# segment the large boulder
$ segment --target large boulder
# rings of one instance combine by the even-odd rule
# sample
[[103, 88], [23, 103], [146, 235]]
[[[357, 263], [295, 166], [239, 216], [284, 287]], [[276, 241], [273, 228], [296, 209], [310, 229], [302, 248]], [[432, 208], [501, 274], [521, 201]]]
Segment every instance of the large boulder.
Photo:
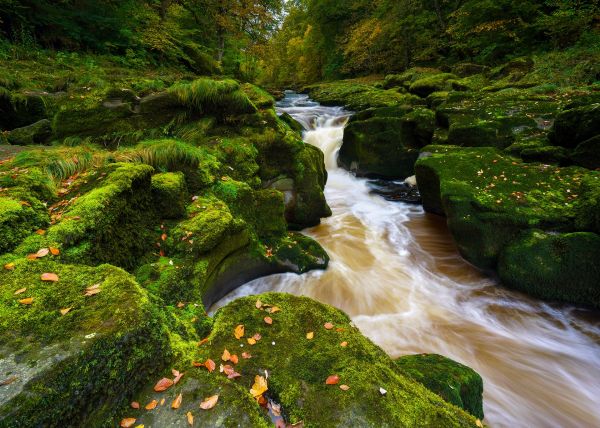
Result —
[[338, 160], [341, 165], [361, 176], [374, 176], [388, 178], [405, 178], [414, 174], [414, 164], [418, 156], [418, 149], [430, 143], [432, 138], [435, 122], [434, 114], [431, 110], [419, 108], [406, 114], [398, 116], [379, 116], [376, 110], [372, 117], [362, 120], [361, 114], [349, 122], [345, 130], [343, 144], [340, 150]]
[[42, 204], [38, 200], [30, 202], [23, 200], [19, 200], [11, 197], [1, 196], [0, 199], [0, 254], [14, 249], [28, 236], [36, 230], [46, 226], [48, 223], [48, 217]]
[[19, 93], [12, 93], [5, 89], [0, 87], [0, 130], [11, 130], [29, 125], [45, 118], [47, 114], [46, 109], [46, 105], [41, 95], [30, 93], [21, 94]]
[[533, 230], [525, 233], [518, 239], [512, 242], [502, 251], [498, 266], [498, 273], [504, 285], [540, 298], [589, 305], [600, 308], [600, 246], [600, 235], [588, 232], [582, 232], [562, 234], [549, 233], [538, 230]]
[[[282, 294], [271, 293], [237, 299], [216, 313], [213, 329], [205, 344], [198, 348], [195, 361], [202, 363], [210, 359], [216, 363], [217, 369], [211, 373], [204, 367], [186, 369], [186, 374], [177, 385], [163, 393], [153, 392], [150, 386], [135, 400], [143, 404], [164, 399], [170, 404], [181, 393], [182, 405], [175, 412], [166, 405], [151, 411], [128, 409], [122, 416], [137, 418], [136, 423], [180, 426], [185, 427], [187, 412], [191, 412], [195, 422], [201, 426], [225, 425], [272, 426], [268, 413], [257, 404], [257, 399], [280, 410], [276, 412], [279, 425], [301, 423], [306, 427], [378, 426], [437, 427], [477, 426], [476, 418], [448, 403], [408, 375], [354, 326], [346, 314], [330, 306], [318, 303], [308, 298]], [[197, 403], [214, 394], [219, 395], [216, 405], [211, 411], [199, 411]], [[258, 390], [252, 400], [251, 390], [257, 375], [264, 378], [266, 390]], [[219, 373], [219, 363], [240, 374], [228, 379], [227, 373]], [[223, 357], [226, 350], [236, 358]], [[327, 384], [329, 376], [337, 377]], [[327, 322], [334, 327], [328, 330]]]
[[[129, 402], [135, 392], [147, 382], [148, 378], [164, 367], [172, 352], [169, 345], [169, 334], [159, 313], [145, 292], [130, 275], [120, 269], [107, 265], [92, 267], [60, 264], [49, 260], [32, 260], [3, 257], [3, 263], [13, 260], [12, 270], [0, 269], [0, 351], [2, 355], [0, 366], [4, 382], [0, 394], [0, 426], [9, 427], [70, 425], [75, 426], [108, 426], [120, 407]], [[56, 282], [42, 280], [42, 273], [54, 273]]]
[[421, 383], [430, 390], [441, 396], [445, 400], [465, 410], [480, 419], [484, 419], [483, 406], [483, 381], [480, 375], [471, 368], [443, 356], [435, 354], [417, 354], [404, 356], [397, 359], [395, 361], [401, 372]]
[[153, 175], [151, 181], [152, 190], [153, 194], [153, 198], [156, 202], [156, 208], [158, 213], [162, 218], [169, 219], [175, 219], [184, 217], [186, 213], [186, 205], [188, 198], [188, 193], [184, 173], [180, 172], [168, 172]]
[[570, 159], [576, 164], [591, 169], [596, 169], [600, 168], [600, 134], [578, 144], [571, 154]]
[[459, 78], [455, 75], [450, 73], [441, 73], [419, 79], [410, 84], [409, 91], [412, 93], [420, 97], [425, 98], [432, 93], [446, 90], [451, 88], [448, 82]]
[[557, 116], [552, 130], [549, 137], [552, 144], [562, 146], [568, 148], [575, 148], [579, 144], [594, 137], [600, 135], [600, 103], [569, 109], [564, 111]]
[[7, 138], [9, 143], [15, 145], [31, 145], [44, 144], [48, 142], [48, 140], [52, 134], [51, 122], [47, 119], [43, 119], [39, 121], [24, 127], [14, 129], [9, 133]]

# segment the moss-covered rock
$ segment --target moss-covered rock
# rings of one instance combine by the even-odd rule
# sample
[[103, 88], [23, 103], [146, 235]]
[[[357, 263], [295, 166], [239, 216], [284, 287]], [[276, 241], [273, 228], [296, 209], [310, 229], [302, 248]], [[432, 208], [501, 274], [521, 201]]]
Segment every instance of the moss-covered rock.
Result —
[[579, 144], [596, 136], [600, 135], [600, 104], [593, 104], [565, 110], [557, 116], [552, 130], [549, 137], [552, 144], [570, 148], [575, 148]]
[[[191, 411], [200, 424], [214, 424], [217, 419], [222, 426], [236, 426], [241, 419], [251, 426], [265, 426], [268, 416], [251, 397], [250, 390], [257, 375], [267, 376], [268, 389], [263, 395], [281, 407], [281, 413], [286, 423], [295, 424], [302, 421], [305, 427], [330, 426], [475, 426], [476, 420], [465, 412], [447, 403], [417, 382], [402, 374], [387, 355], [363, 336], [343, 312], [304, 297], [271, 293], [236, 300], [217, 312], [213, 329], [206, 344], [198, 348], [195, 361], [203, 362], [210, 358], [218, 364], [225, 349], [238, 356], [238, 363], [222, 362], [231, 365], [241, 376], [230, 380], [217, 370], [209, 374], [204, 367], [190, 368], [175, 389], [161, 394], [148, 392], [138, 400], [143, 403], [164, 398], [171, 402], [177, 394], [182, 393], [182, 408], [175, 412], [177, 426], [183, 426], [185, 412]], [[140, 423], [161, 420], [164, 410], [149, 412], [127, 410], [124, 415], [141, 418]], [[196, 411], [198, 400], [219, 393], [219, 400], [215, 408], [208, 412]], [[245, 326], [244, 336], [239, 339], [234, 338], [234, 328], [239, 325]], [[325, 380], [331, 375], [339, 376], [339, 385], [326, 385]], [[247, 340], [258, 333], [261, 337], [253, 346]], [[329, 322], [337, 328], [328, 331], [323, 325]], [[267, 325], [263, 319], [270, 316], [273, 324]], [[313, 332], [314, 339], [306, 339], [307, 332]], [[338, 387], [343, 383], [350, 388], [345, 391]], [[242, 351], [250, 354], [251, 358], [242, 358]], [[257, 309], [256, 300], [262, 303], [261, 309]], [[385, 396], [380, 392], [380, 388], [386, 390]]]
[[526, 232], [518, 239], [506, 246], [499, 259], [498, 273], [504, 285], [543, 299], [562, 301], [600, 307], [600, 253], [600, 236], [594, 233], [584, 232], [561, 234], [549, 233], [538, 230], [534, 230]]
[[484, 419], [483, 406], [483, 381], [480, 375], [471, 368], [443, 356], [435, 354], [418, 354], [404, 356], [394, 360], [402, 373], [421, 383], [430, 390], [441, 396], [445, 400], [465, 410], [480, 419]]
[[43, 119], [39, 121], [24, 127], [13, 129], [8, 135], [7, 139], [10, 144], [19, 145], [27, 145], [42, 144], [46, 143], [52, 134], [51, 122], [47, 119]]
[[596, 169], [600, 168], [600, 134], [580, 143], [571, 153], [570, 158], [575, 164], [591, 169]]
[[432, 93], [442, 91], [449, 89], [449, 81], [458, 78], [456, 75], [449, 73], [441, 73], [419, 79], [415, 81], [410, 85], [409, 90], [410, 92], [419, 96], [425, 98]]
[[184, 174], [181, 172], [156, 174], [152, 176], [151, 182], [153, 197], [155, 201], [155, 206], [160, 217], [168, 219], [175, 219], [183, 217], [186, 212], [185, 210], [188, 197], [187, 187]]
[[532, 228], [568, 231], [574, 230], [578, 200], [582, 181], [590, 172], [581, 168], [559, 168], [542, 165], [520, 163], [515, 159], [488, 148], [452, 148], [448, 146], [429, 146], [423, 150], [431, 155], [421, 158], [416, 164], [416, 174], [425, 209], [437, 213], [444, 213], [448, 219], [448, 225], [462, 255], [469, 261], [479, 268], [493, 270], [503, 247], [517, 237], [520, 231]]
[[46, 226], [49, 220], [48, 216], [40, 202], [38, 201], [33, 204], [25, 200], [18, 200], [10, 197], [0, 196], [0, 254], [10, 251], [17, 247], [23, 240], [33, 232]]
[[303, 126], [297, 121], [289, 114], [289, 113], [285, 112], [279, 116], [281, 120], [288, 124], [294, 131], [301, 132], [303, 131]]
[[364, 120], [351, 120], [345, 130], [343, 143], [339, 156], [339, 161], [342, 166], [363, 176], [378, 176], [388, 178], [405, 178], [414, 174], [414, 164], [418, 156], [418, 148], [430, 143], [433, 135], [435, 117], [431, 110], [418, 108], [400, 117], [382, 117], [377, 110], [371, 112], [373, 116]]
[[[0, 425], [8, 427], [25, 426], [57, 426], [72, 420], [75, 425], [107, 426], [118, 408], [129, 401], [134, 393], [153, 375], [164, 366], [170, 356], [169, 337], [160, 314], [133, 278], [125, 272], [112, 266], [89, 267], [57, 264], [51, 261], [16, 259], [14, 270], [0, 270], [0, 338], [2, 357], [0, 367], [4, 376], [14, 377], [14, 381], [3, 387], [0, 393]], [[58, 282], [43, 282], [39, 276], [45, 272], [52, 272], [58, 276]], [[96, 287], [99, 293], [85, 296], [87, 287]], [[26, 291], [16, 296], [15, 291], [24, 287]], [[24, 299], [32, 299], [30, 304], [19, 303]]]
[[526, 162], [541, 162], [547, 164], [551, 164], [564, 165], [569, 163], [570, 157], [569, 153], [565, 148], [557, 146], [542, 146], [540, 147], [532, 147], [523, 149], [520, 153], [520, 157]]
[[46, 109], [46, 105], [43, 99], [40, 95], [29, 93], [24, 94], [12, 93], [4, 88], [0, 88], [0, 130], [11, 130], [29, 125], [45, 118], [47, 114]]

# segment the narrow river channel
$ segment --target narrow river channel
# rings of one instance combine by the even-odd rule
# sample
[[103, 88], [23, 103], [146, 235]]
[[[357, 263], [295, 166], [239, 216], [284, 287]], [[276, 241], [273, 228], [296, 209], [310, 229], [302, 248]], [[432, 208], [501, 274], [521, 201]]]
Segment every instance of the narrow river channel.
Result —
[[320, 106], [303, 95], [290, 93], [277, 105], [280, 112], [288, 112], [305, 127], [304, 141], [323, 150], [329, 175], [325, 193], [334, 215], [305, 233], [318, 240], [332, 258], [328, 271], [300, 275], [286, 274], [261, 278], [239, 288], [217, 303], [216, 308], [238, 297], [270, 291], [277, 291], [305, 295], [340, 308], [349, 314], [361, 331], [393, 357], [420, 352], [444, 354], [477, 370], [484, 379], [484, 398], [485, 422], [493, 427], [600, 427], [600, 315], [586, 310], [544, 303], [498, 286], [494, 280], [486, 278], [460, 258], [445, 225], [444, 219], [425, 213], [420, 206], [388, 201], [371, 193], [366, 180], [358, 179], [337, 166], [337, 153], [342, 142], [343, 130], [348, 113], [341, 108]]

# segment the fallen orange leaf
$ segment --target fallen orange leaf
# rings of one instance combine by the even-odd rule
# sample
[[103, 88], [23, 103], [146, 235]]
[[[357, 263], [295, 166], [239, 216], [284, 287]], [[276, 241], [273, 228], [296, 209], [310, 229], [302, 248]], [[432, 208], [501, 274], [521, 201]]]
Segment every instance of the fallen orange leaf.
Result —
[[255, 398], [262, 396], [262, 394], [268, 390], [268, 387], [266, 379], [262, 376], [258, 375], [255, 376], [255, 381], [251, 389], [250, 390], [251, 395]]
[[148, 410], [152, 410], [156, 408], [158, 404], [158, 402], [157, 400], [153, 400], [145, 406], [145, 409]]
[[262, 307], [262, 302], [259, 300], [257, 300], [255, 304], [255, 306], [257, 309], [261, 309]]
[[309, 340], [312, 340], [314, 337], [314, 332], [309, 332], [306, 334], [306, 338]]
[[174, 379], [173, 380], [173, 384], [177, 384], [185, 373], [183, 373], [177, 372]]
[[32, 253], [34, 254], [29, 254], [25, 257], [29, 260], [36, 260], [38, 257], [36, 253]]
[[221, 371], [225, 373], [229, 379], [233, 379], [241, 376], [241, 374], [236, 372], [234, 368], [230, 365], [223, 365], [225, 366], [221, 366]]
[[252, 345], [256, 344], [256, 340], [253, 338], [248, 338], [247, 341], [250, 345]]
[[220, 395], [214, 395], [212, 396], [207, 398], [202, 402], [200, 404], [200, 408], [206, 410], [208, 410], [214, 408], [217, 403], [219, 396]]
[[330, 375], [326, 380], [325, 384], [326, 383], [328, 385], [334, 385], [340, 382], [338, 381], [340, 380], [338, 375]]
[[44, 281], [51, 282], [55, 282], [59, 281], [59, 278], [57, 274], [53, 273], [43, 273], [41, 276], [41, 280]]
[[60, 309], [61, 316], [62, 314], [63, 316], [67, 314], [72, 308], [73, 307], [67, 307], [69, 308]]
[[167, 237], [167, 234], [163, 233], [161, 236], [161, 240], [164, 241], [166, 241]]
[[21, 294], [27, 290], [27, 288], [22, 288], [17, 290], [14, 292], [14, 296], [15, 295]]
[[121, 420], [120, 425], [121, 428], [129, 428], [133, 426], [135, 424], [136, 420], [135, 418], [125, 418]]
[[193, 426], [194, 420], [193, 414], [191, 412], [187, 412], [186, 417], [187, 417], [187, 421], [190, 426]]
[[172, 403], [171, 407], [173, 408], [171, 409], [177, 409], [181, 406], [182, 400], [182, 394], [180, 393]]
[[328, 322], [324, 324], [324, 328], [328, 330], [329, 330], [333, 329], [334, 325], [330, 322]]
[[198, 342], [198, 346], [201, 346], [209, 341], [208, 337], [207, 337], [205, 338], [204, 338]]
[[227, 349], [225, 349], [221, 357], [223, 361], [229, 361], [231, 357], [231, 355]]
[[207, 359], [204, 364], [204, 365], [210, 373], [211, 372], [215, 370], [216, 366], [215, 362], [211, 359]]
[[4, 267], [5, 270], [14, 270], [15, 268], [15, 263], [7, 263], [9, 264], [5, 264]]
[[168, 378], [161, 378], [154, 387], [154, 391], [159, 392], [165, 391], [166, 390], [174, 384], [173, 380], [172, 380]]
[[345, 341], [341, 343], [340, 346], [345, 347], [348, 345], [348, 342]]
[[140, 406], [139, 402], [134, 402], [136, 401], [132, 402], [131, 403], [131, 407], [134, 409], [139, 409], [140, 407]]
[[255, 333], [253, 336], [253, 339], [257, 341], [259, 341], [262, 337], [259, 333]]
[[280, 311], [280, 308], [276, 306], [273, 306], [270, 310], [269, 312], [272, 314], [277, 312]]
[[265, 317], [264, 320], [265, 323], [269, 325], [271, 325], [273, 322], [272, 318], [268, 317]]
[[60, 254], [60, 250], [57, 248], [53, 247], [49, 247], [49, 249], [52, 255], [55, 256], [59, 255]]
[[243, 352], [242, 354], [242, 358], [246, 359], [250, 359], [252, 357], [250, 353], [246, 352]]
[[35, 233], [39, 235], [43, 235], [47, 232], [46, 231], [42, 229], [38, 229]]
[[339, 386], [340, 389], [344, 391], [346, 391], [350, 389], [351, 388], [347, 385], [343, 384]]
[[33, 302], [33, 298], [31, 297], [28, 298], [20, 299], [19, 302], [20, 303], [24, 305], [31, 305]]
[[95, 284], [86, 288], [84, 296], [92, 296], [101, 292], [100, 285], [98, 282], [97, 284]]
[[234, 363], [235, 364], [237, 364], [239, 360], [238, 361], [238, 356], [234, 354], [233, 353], [230, 357], [230, 361]]
[[235, 327], [234, 331], [234, 335], [238, 340], [244, 336], [245, 332], [245, 330], [244, 325], [239, 325]]

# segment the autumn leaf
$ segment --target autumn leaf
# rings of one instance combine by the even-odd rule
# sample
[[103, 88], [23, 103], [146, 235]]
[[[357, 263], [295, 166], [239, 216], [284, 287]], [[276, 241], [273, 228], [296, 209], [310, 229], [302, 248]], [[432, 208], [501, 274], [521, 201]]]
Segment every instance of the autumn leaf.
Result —
[[251, 354], [247, 352], [243, 352], [242, 354], [242, 358], [247, 359], [248, 359], [252, 358]]
[[181, 373], [178, 371], [174, 369], [173, 368], [172, 373], [175, 376], [173, 380], [173, 384], [177, 384], [185, 373]]
[[194, 420], [193, 414], [191, 412], [187, 412], [186, 417], [187, 417], [187, 421], [190, 426], [193, 426]]
[[69, 308], [60, 309], [61, 316], [62, 314], [63, 316], [67, 314], [72, 308], [73, 307], [67, 307]]
[[280, 308], [276, 306], [272, 306], [274, 307], [270, 308], [269, 313], [273, 314], [280, 311]]
[[325, 384], [326, 383], [328, 385], [334, 385], [340, 382], [338, 381], [340, 380], [338, 375], [330, 375], [326, 380]]
[[181, 309], [181, 308], [185, 307], [185, 303], [181, 302], [178, 302], [177, 307], [177, 308]]
[[347, 385], [343, 384], [339, 386], [340, 389], [344, 391], [346, 391], [350, 389], [351, 388]]
[[262, 337], [259, 333], [255, 333], [253, 336], [253, 339], [257, 341], [259, 341]]
[[37, 229], [35, 233], [41, 236], [41, 235], [45, 235], [46, 231], [42, 229]]
[[161, 240], [164, 241], [166, 241], [167, 237], [167, 234], [165, 233], [164, 232], [161, 236]]
[[38, 258], [42, 258], [48, 255], [49, 253], [49, 249], [47, 248], [43, 248], [39, 250], [38, 250], [36, 254], [36, 255]]
[[245, 332], [245, 330], [244, 325], [243, 325], [239, 324], [241, 325], [236, 326], [234, 330], [234, 335], [238, 340], [244, 336]]
[[14, 270], [15, 268], [15, 263], [7, 263], [9, 264], [5, 264], [4, 267], [5, 270]]
[[27, 289], [28, 288], [23, 288], [16, 290], [14, 293], [14, 295], [16, 295], [24, 293]]
[[182, 394], [180, 393], [172, 403], [171, 407], [173, 408], [171, 409], [177, 409], [181, 406], [182, 400]]
[[264, 320], [265, 323], [269, 325], [271, 325], [273, 322], [272, 318], [268, 317], [265, 317]]
[[262, 302], [259, 300], [257, 300], [255, 304], [255, 306], [257, 309], [261, 309], [262, 307]]
[[207, 337], [205, 338], [204, 338], [198, 342], [198, 346], [201, 346], [209, 341], [208, 337]]
[[152, 410], [156, 408], [158, 404], [158, 402], [157, 400], [153, 400], [145, 406], [145, 409], [148, 410]]
[[262, 394], [268, 390], [268, 387], [266, 379], [262, 376], [256, 374], [254, 383], [251, 389], [250, 390], [251, 395], [255, 398], [262, 396]]
[[344, 341], [345, 342], [341, 342], [340, 346], [342, 347], [346, 347], [348, 344], [348, 342]]
[[247, 340], [248, 344], [253, 345], [257, 344], [256, 343], [256, 340], [253, 338], [248, 338]]
[[139, 402], [134, 402], [136, 401], [132, 402], [131, 401], [130, 407], [131, 405], [131, 408], [135, 409], [139, 409], [140, 407], [140, 406]]
[[57, 248], [53, 247], [49, 247], [50, 253], [54, 256], [58, 256], [60, 254], [60, 250]]
[[207, 398], [203, 401], [200, 404], [200, 408], [204, 410], [208, 410], [214, 408], [217, 403], [219, 396], [218, 394]]
[[230, 365], [225, 365], [221, 367], [221, 371], [225, 373], [229, 379], [233, 379], [241, 376], [241, 374], [237, 373], [234, 368]]
[[231, 357], [231, 355], [227, 349], [224, 349], [224, 351], [221, 358], [222, 358], [223, 361], [229, 361]]
[[328, 330], [329, 330], [333, 329], [334, 325], [330, 322], [328, 322], [324, 324], [324, 328]]
[[55, 282], [59, 281], [59, 278], [57, 274], [53, 273], [45, 273], [41, 274], [41, 280], [44, 281], [51, 282]]
[[233, 354], [232, 354], [230, 358], [230, 361], [235, 364], [237, 364], [239, 360], [237, 355]]
[[314, 332], [310, 331], [312, 332], [308, 332], [306, 335], [306, 337], [308, 340], [312, 340], [314, 337]]
[[84, 296], [92, 296], [101, 292], [100, 285], [98, 282], [97, 284], [95, 284], [86, 288]]
[[483, 425], [480, 419], [476, 419], [476, 426], [480, 428], [483, 428]]
[[171, 387], [174, 383], [172, 379], [166, 378], [161, 378], [154, 387], [154, 391], [159, 392], [165, 391], [166, 390]]
[[215, 362], [211, 359], [207, 359], [204, 364], [204, 365], [210, 373], [211, 372], [215, 370], [216, 366]]
[[129, 428], [133, 426], [135, 424], [136, 420], [135, 418], [125, 418], [120, 421], [120, 427], [123, 428]]
[[29, 254], [25, 257], [29, 260], [37, 260], [38, 257], [36, 253], [32, 253], [34, 254]]
[[165, 398], [162, 398], [160, 402], [160, 406], [164, 405], [165, 401]]
[[31, 305], [33, 302], [33, 298], [31, 297], [28, 298], [20, 299], [19, 302], [20, 303], [24, 305]]

